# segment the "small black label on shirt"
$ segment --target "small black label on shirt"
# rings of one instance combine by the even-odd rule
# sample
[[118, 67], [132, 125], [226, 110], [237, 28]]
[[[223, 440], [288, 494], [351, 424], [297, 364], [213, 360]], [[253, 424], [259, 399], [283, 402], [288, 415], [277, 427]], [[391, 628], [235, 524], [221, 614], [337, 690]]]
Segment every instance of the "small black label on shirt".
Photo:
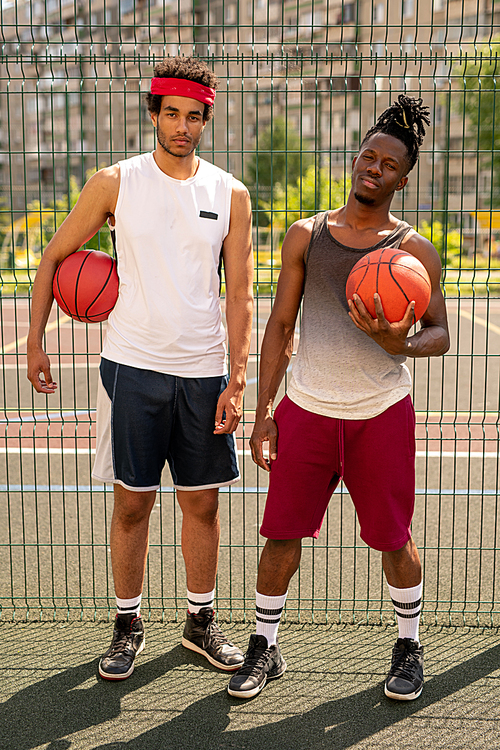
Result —
[[218, 214], [211, 212], [201, 210], [199, 216], [202, 218], [217, 220], [218, 218]]

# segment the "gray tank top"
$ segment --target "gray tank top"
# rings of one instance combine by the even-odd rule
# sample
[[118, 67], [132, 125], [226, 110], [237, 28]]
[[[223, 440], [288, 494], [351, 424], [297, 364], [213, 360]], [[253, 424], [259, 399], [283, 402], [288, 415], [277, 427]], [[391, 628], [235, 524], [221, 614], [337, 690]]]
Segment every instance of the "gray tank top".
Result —
[[363, 332], [356, 327], [349, 317], [345, 289], [347, 278], [355, 263], [366, 254], [383, 247], [399, 248], [402, 240], [411, 229], [411, 225], [401, 221], [392, 233], [372, 247], [360, 249], [347, 247], [336, 240], [328, 230], [328, 211], [316, 216], [305, 262], [306, 268], [300, 338], [287, 395], [299, 406], [314, 413], [341, 419], [367, 419], [378, 415], [407, 395], [411, 388], [411, 376], [405, 363], [406, 357], [390, 355]]

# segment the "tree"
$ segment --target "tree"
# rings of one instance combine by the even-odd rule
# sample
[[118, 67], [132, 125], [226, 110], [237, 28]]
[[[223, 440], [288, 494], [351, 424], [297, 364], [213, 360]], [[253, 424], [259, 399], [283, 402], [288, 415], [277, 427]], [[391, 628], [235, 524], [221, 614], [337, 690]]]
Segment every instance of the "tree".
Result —
[[423, 219], [416, 230], [433, 244], [440, 256], [443, 265], [447, 265], [452, 257], [460, 256], [461, 250], [461, 235], [460, 231], [456, 229], [450, 230], [445, 234], [443, 225], [440, 221], [435, 221], [431, 224]]
[[[28, 204], [26, 214], [2, 228], [0, 218], [0, 260], [4, 267], [14, 270], [16, 268], [36, 268], [40, 261], [43, 250], [54, 235], [76, 203], [81, 192], [75, 177], [70, 176], [69, 193], [58, 198], [45, 206], [37, 199]], [[86, 243], [86, 249], [99, 249], [110, 254], [113, 249], [109, 229], [105, 227]], [[88, 170], [86, 175], [87, 181], [96, 170]]]
[[350, 187], [350, 179], [333, 179], [328, 170], [324, 168], [318, 171], [312, 164], [307, 170], [303, 177], [299, 177], [294, 184], [289, 184], [284, 187], [277, 185], [275, 198], [269, 208], [272, 212], [274, 227], [283, 232], [287, 230], [291, 224], [299, 219], [309, 217], [321, 210], [337, 208], [345, 204]]
[[496, 42], [489, 47], [484, 48], [479, 57], [474, 57], [472, 61], [468, 59], [457, 68], [462, 92], [459, 107], [460, 112], [465, 112], [467, 119], [467, 145], [471, 148], [486, 152], [480, 155], [481, 168], [491, 175], [492, 187], [491, 198], [487, 193], [484, 197], [491, 208], [500, 208], [500, 80], [500, 43]]
[[[262, 210], [264, 204], [269, 204], [275, 193], [277, 185], [294, 184], [312, 163], [314, 159], [312, 154], [303, 152], [303, 144], [300, 134], [282, 117], [278, 117], [273, 120], [273, 124], [259, 135], [257, 142], [257, 151], [249, 158], [247, 177], [245, 181], [249, 187], [254, 206]], [[266, 226], [269, 222], [269, 218], [264, 215], [258, 223]]]
[[[44, 209], [43, 232], [42, 239], [44, 248], [45, 247], [76, 203], [79, 197], [81, 190], [79, 189], [75, 176], [70, 177], [69, 193], [49, 204], [48, 208]], [[101, 230], [85, 244], [86, 249], [93, 250], [101, 250], [111, 254], [112, 243], [109, 231], [106, 227]], [[86, 181], [88, 181], [97, 170], [95, 168], [86, 171]]]

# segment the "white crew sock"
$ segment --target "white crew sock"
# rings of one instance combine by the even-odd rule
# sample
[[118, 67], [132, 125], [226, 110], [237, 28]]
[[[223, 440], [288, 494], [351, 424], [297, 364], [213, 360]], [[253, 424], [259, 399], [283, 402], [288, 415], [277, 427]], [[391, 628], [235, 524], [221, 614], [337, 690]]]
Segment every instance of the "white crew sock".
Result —
[[389, 591], [396, 613], [400, 638], [410, 638], [419, 643], [419, 622], [423, 586], [422, 582], [417, 586], [403, 589], [393, 587], [388, 584]]
[[142, 593], [138, 596], [133, 598], [127, 599], [123, 599], [116, 597], [117, 613], [123, 615], [133, 614], [138, 618], [140, 614], [140, 609], [141, 603]]
[[215, 589], [207, 593], [194, 593], [187, 590], [188, 610], [190, 614], [198, 614], [202, 608], [208, 607], [214, 609]]
[[277, 634], [282, 612], [287, 596], [288, 591], [284, 595], [278, 596], [266, 596], [261, 594], [256, 591], [256, 631], [257, 635], [262, 635], [266, 637], [269, 646], [273, 645], [277, 643]]

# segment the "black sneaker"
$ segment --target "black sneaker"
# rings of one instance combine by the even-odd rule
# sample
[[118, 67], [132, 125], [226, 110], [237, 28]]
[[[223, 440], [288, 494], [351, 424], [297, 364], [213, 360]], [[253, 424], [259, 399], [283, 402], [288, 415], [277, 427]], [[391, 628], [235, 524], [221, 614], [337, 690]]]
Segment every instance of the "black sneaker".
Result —
[[134, 614], [121, 615], [117, 614], [116, 617], [112, 641], [110, 647], [101, 658], [99, 665], [99, 674], [106, 680], [120, 680], [128, 678], [134, 670], [134, 659], [143, 650], [145, 645], [143, 620]]
[[413, 700], [419, 697], [422, 691], [424, 682], [423, 671], [423, 647], [410, 638], [398, 638], [392, 653], [392, 663], [385, 684], [384, 690], [387, 697], [398, 700]]
[[188, 612], [182, 639], [183, 646], [204, 656], [213, 665], [225, 671], [233, 671], [238, 669], [242, 666], [244, 659], [242, 651], [229, 641], [215, 621], [214, 609], [204, 606], [198, 614]]
[[249, 698], [258, 694], [264, 687], [268, 679], [278, 678], [285, 672], [287, 665], [282, 656], [278, 644], [269, 647], [265, 636], [253, 634], [250, 638], [248, 650], [245, 655], [245, 661], [243, 666], [231, 679], [228, 686], [228, 693], [234, 697], [243, 698]]

